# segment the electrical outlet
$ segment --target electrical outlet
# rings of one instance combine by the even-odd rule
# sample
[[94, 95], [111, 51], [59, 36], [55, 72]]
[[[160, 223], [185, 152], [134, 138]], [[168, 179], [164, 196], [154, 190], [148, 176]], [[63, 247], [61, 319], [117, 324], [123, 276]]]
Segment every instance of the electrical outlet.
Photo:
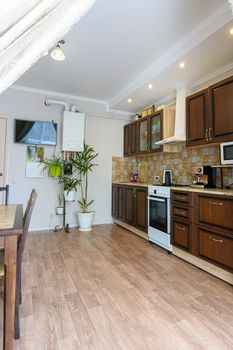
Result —
[[155, 181], [159, 181], [160, 180], [160, 176], [156, 175], [158, 176], [153, 177], [155, 178]]

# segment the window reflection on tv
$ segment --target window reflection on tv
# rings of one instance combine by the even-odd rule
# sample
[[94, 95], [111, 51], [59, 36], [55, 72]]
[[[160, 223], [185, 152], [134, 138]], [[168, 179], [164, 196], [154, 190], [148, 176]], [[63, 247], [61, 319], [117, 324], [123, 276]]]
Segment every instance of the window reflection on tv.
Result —
[[29, 121], [21, 120], [15, 120], [15, 142], [17, 143], [37, 145], [44, 145], [55, 146], [57, 142], [57, 124], [52, 122]]

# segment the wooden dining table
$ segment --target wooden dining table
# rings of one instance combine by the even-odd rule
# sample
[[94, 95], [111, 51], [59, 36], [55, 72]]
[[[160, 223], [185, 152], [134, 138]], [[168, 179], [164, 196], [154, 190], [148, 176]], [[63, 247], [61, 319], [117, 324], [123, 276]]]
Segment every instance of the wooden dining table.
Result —
[[4, 241], [4, 297], [3, 340], [3, 350], [13, 350], [14, 342], [14, 319], [15, 309], [16, 287], [16, 278], [17, 256], [17, 244], [19, 235], [21, 235], [23, 230], [23, 205], [19, 204], [15, 205], [0, 205], [0, 238], [3, 237]]

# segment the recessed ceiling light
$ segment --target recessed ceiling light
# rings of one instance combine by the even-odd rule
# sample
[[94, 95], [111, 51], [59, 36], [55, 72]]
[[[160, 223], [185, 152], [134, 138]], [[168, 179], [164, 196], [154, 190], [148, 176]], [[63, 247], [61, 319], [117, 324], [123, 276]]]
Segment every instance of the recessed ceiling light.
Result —
[[233, 26], [229, 31], [230, 35], [232, 35], [233, 37]]
[[151, 85], [150, 83], [148, 86], [149, 89], [152, 89], [153, 87], [152, 83]]
[[132, 103], [132, 99], [130, 97], [128, 100], [128, 103]]
[[180, 62], [179, 66], [182, 70], [185, 66], [185, 62]]

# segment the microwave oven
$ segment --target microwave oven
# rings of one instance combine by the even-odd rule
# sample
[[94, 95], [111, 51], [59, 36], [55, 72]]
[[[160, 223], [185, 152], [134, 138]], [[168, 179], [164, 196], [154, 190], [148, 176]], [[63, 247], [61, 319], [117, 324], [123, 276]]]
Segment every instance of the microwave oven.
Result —
[[228, 142], [220, 144], [220, 160], [222, 165], [228, 165], [233, 164], [233, 140], [232, 142]]

